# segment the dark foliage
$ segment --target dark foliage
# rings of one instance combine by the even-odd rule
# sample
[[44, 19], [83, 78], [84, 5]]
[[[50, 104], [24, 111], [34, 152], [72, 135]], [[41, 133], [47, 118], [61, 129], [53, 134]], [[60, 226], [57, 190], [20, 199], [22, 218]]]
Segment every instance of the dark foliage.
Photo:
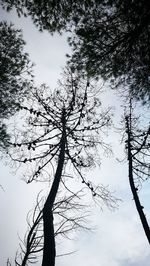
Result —
[[5, 124], [4, 123], [0, 123], [0, 149], [2, 149], [2, 150], [8, 147], [10, 145], [8, 144], [10, 140], [10, 137], [8, 133], [7, 134], [7, 129]]
[[24, 52], [24, 48], [25, 44], [24, 40], [22, 38], [21, 30], [16, 30], [12, 24], [9, 25], [5, 22], [1, 22], [0, 25], [0, 119], [7, 118], [15, 112], [17, 108], [16, 103], [20, 102], [30, 88], [29, 86], [30, 84], [27, 78], [32, 76], [31, 70], [32, 65], [29, 60], [28, 54]]
[[74, 50], [73, 63], [77, 68], [84, 68], [88, 72], [89, 76], [98, 76], [111, 80], [113, 87], [122, 86], [124, 91], [129, 88], [133, 96], [137, 99], [142, 99], [143, 103], [149, 101], [150, 97], [150, 79], [149, 81], [150, 66], [150, 5], [149, 1], [143, 0], [140, 1], [136, 0], [110, 0], [92, 1], [94, 0], [74, 1], [69, 0], [67, 1], [31, 1], [1, 0], [2, 5], [9, 10], [15, 6], [17, 10], [18, 14], [30, 15], [40, 30], [47, 29], [52, 33], [56, 31], [61, 32], [64, 30], [73, 30], [75, 35], [69, 41]]
[[0, 140], [1, 146], [5, 147], [5, 139], [9, 138], [6, 132], [6, 127], [4, 124], [3, 119], [9, 118], [12, 115], [19, 109], [19, 103], [27, 96], [31, 89], [31, 79], [26, 79], [32, 76], [32, 65], [29, 60], [28, 54], [24, 52], [24, 48], [25, 44], [24, 40], [22, 38], [21, 30], [16, 30], [12, 24], [9, 25], [5, 22], [0, 22], [0, 122], [1, 120]]
[[22, 15], [28, 16], [27, 15], [31, 16], [36, 26], [41, 30], [47, 29], [48, 30], [52, 33], [56, 31], [61, 32], [64, 30], [68, 29], [75, 23], [73, 22], [77, 23], [80, 19], [80, 17], [84, 16], [85, 12], [89, 11], [94, 5], [100, 1], [86, 0], [81, 1], [77, 0], [76, 1], [68, 0], [59, 0], [61, 1], [53, 0], [47, 0], [49, 1], [41, 0], [43, 1], [37, 0], [31, 0], [27, 1], [23, 0], [22, 1], [12, 0], [1, 0], [1, 5], [8, 11], [15, 7], [19, 16]]
[[149, 1], [125, 1], [119, 1], [109, 1], [104, 5], [100, 5], [100, 8], [94, 9], [84, 18], [80, 22], [75, 29], [75, 35], [73, 39], [70, 39], [70, 43], [74, 49], [73, 63], [80, 68], [85, 68], [89, 75], [96, 76], [100, 76], [108, 80], [110, 79], [113, 87], [122, 87], [122, 91], [129, 89], [133, 96], [137, 99], [142, 99], [144, 103], [150, 100], [150, 81], [149, 77], [150, 69], [150, 6]]

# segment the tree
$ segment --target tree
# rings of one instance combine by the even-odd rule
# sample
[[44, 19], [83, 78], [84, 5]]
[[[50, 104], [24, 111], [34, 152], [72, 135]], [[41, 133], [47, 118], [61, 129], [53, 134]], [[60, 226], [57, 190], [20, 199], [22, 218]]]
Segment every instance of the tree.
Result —
[[150, 228], [148, 222], [148, 221], [144, 212], [144, 208], [141, 203], [140, 196], [139, 198], [140, 187], [142, 187], [142, 183], [148, 179], [150, 175], [149, 173], [150, 167], [150, 127], [147, 128], [149, 129], [143, 130], [145, 129], [140, 130], [138, 126], [139, 122], [138, 118], [134, 117], [133, 112], [131, 100], [130, 101], [130, 109], [129, 113], [125, 118], [126, 128], [126, 132], [127, 136], [126, 145], [128, 156], [129, 182], [134, 201], [144, 230], [146, 236], [149, 243], [150, 245]]
[[[108, 147], [100, 136], [110, 125], [111, 120], [109, 110], [99, 112], [101, 101], [92, 95], [96, 93], [96, 88], [87, 81], [77, 72], [73, 73], [69, 68], [65, 73], [64, 79], [60, 84], [60, 88], [56, 89], [52, 94], [44, 84], [39, 90], [35, 90], [31, 104], [31, 107], [21, 106], [22, 110], [30, 114], [27, 120], [27, 126], [23, 125], [24, 131], [19, 130], [14, 139], [12, 153], [10, 152], [10, 157], [17, 163], [23, 163], [27, 165], [27, 171], [29, 174], [28, 183], [34, 180], [41, 180], [43, 174], [44, 179], [46, 176], [51, 178], [51, 187], [43, 208], [44, 241], [42, 266], [55, 265], [55, 255], [56, 257], [53, 218], [53, 208], [57, 195], [59, 187], [62, 186], [65, 190], [70, 191], [74, 187], [70, 188], [66, 178], [74, 178], [74, 174], [77, 174], [82, 183], [83, 187], [88, 188], [91, 192], [93, 197], [97, 198], [111, 208], [116, 203], [116, 199], [111, 195], [108, 189], [101, 185], [94, 186], [92, 182], [87, 180], [83, 171], [94, 167], [99, 161], [97, 148], [99, 147], [108, 153]], [[31, 162], [33, 171], [29, 173], [30, 168]], [[46, 97], [46, 88], [48, 94]]]
[[36, 0], [30, 1], [19, 1], [19, 2], [15, 0], [11, 1], [12, 0], [1, 0], [1, 5], [8, 11], [9, 11], [14, 7], [15, 7], [19, 16], [22, 15], [27, 16], [27, 15], [31, 16], [32, 19], [36, 26], [41, 30], [42, 30], [46, 29], [52, 33], [56, 31], [61, 32], [64, 30], [69, 29], [73, 24], [73, 23], [78, 21], [80, 17], [84, 16], [85, 12], [90, 10], [95, 4], [95, 3], [99, 3], [99, 1], [88, 0], [83, 0], [82, 2], [77, 0], [76, 1], [68, 0], [66, 1], [62, 0], [58, 1], [52, 0], [46, 1], [34, 1]]
[[99, 76], [105, 79], [111, 79], [112, 83], [115, 83], [115, 88], [123, 84], [127, 86], [136, 99], [141, 99], [145, 102], [150, 100], [150, 83], [149, 79], [150, 67], [150, 47], [149, 43], [150, 35], [150, 6], [149, 1], [144, 0], [140, 1], [136, 0], [106, 0], [96, 1], [98, 0], [74, 1], [69, 0], [67, 1], [47, 1], [45, 5], [45, 1], [30, 1], [2, 0], [2, 5], [9, 10], [15, 7], [17, 10], [18, 14], [23, 14], [30, 15], [35, 23], [39, 28], [41, 30], [47, 29], [52, 33], [56, 31], [61, 32], [64, 30], [72, 30], [74, 33], [74, 37], [71, 36], [69, 43], [73, 46], [74, 54], [72, 61], [76, 68], [83, 68], [87, 71], [89, 76]]
[[7, 129], [5, 124], [0, 121], [0, 149], [2, 149], [2, 150], [7, 148], [9, 146], [8, 143], [10, 141], [10, 137], [8, 133], [7, 134]]
[[86, 69], [89, 75], [102, 77], [106, 80], [110, 80], [113, 87], [120, 87], [123, 89], [129, 90], [134, 98], [143, 100], [144, 103], [150, 100], [150, 83], [149, 79], [150, 67], [150, 52], [149, 47], [150, 32], [149, 28], [150, 22], [150, 9], [149, 2], [144, 0], [142, 1], [130, 1], [119, 1], [104, 1], [100, 4], [100, 8], [96, 8], [83, 18], [75, 29], [75, 34], [73, 38], [70, 38], [70, 43], [73, 47], [74, 53], [72, 61], [77, 67]]
[[22, 39], [22, 35], [21, 30], [16, 30], [12, 24], [9, 25], [5, 22], [0, 22], [0, 146], [4, 148], [9, 137], [6, 131], [6, 125], [4, 119], [8, 118], [15, 113], [18, 109], [18, 105], [29, 93], [31, 89], [32, 85], [31, 80], [29, 82], [29, 78], [33, 77], [32, 74], [32, 65], [30, 62], [28, 54], [24, 52], [24, 48], [25, 44], [24, 40]]
[[[59, 194], [59, 199], [54, 203], [53, 210], [53, 214], [55, 218], [55, 230], [54, 235], [57, 242], [57, 238], [61, 239], [62, 238], [68, 238], [71, 233], [79, 229], [90, 230], [86, 225], [88, 213], [87, 210], [87, 206], [84, 205], [78, 202], [81, 198], [83, 193], [80, 191], [76, 194], [71, 194], [62, 198]], [[30, 264], [36, 263], [43, 249], [43, 204], [45, 200], [42, 196], [40, 199], [40, 192], [37, 198], [37, 202], [34, 208], [34, 210], [29, 212], [27, 216], [27, 220], [28, 228], [23, 240], [21, 240], [20, 247], [20, 251], [17, 251], [15, 261], [15, 266], [24, 266]], [[68, 255], [74, 252], [69, 252], [64, 254], [59, 254], [58, 256]], [[7, 265], [12, 265], [9, 259], [8, 260]], [[81, 213], [84, 207], [84, 214]]]

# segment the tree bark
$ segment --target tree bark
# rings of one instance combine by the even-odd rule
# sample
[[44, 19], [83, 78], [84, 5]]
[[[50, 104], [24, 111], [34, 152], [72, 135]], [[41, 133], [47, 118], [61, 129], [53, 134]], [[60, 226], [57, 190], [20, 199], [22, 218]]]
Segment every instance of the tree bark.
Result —
[[58, 163], [53, 183], [51, 189], [44, 206], [43, 211], [43, 215], [44, 235], [44, 240], [43, 257], [42, 266], [54, 266], [55, 264], [55, 259], [56, 255], [55, 244], [54, 230], [53, 217], [53, 205], [58, 191], [59, 185], [60, 182], [63, 169], [64, 162], [65, 156], [66, 133], [65, 124], [65, 110], [62, 115], [62, 123], [63, 127], [62, 136], [60, 143], [60, 152], [58, 160]]

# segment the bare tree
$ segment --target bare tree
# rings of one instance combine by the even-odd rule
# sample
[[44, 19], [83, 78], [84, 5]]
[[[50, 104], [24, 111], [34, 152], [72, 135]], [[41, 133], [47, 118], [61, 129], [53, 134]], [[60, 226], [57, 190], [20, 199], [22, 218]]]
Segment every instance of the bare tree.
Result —
[[[70, 234], [78, 229], [90, 230], [92, 229], [86, 226], [87, 220], [89, 213], [86, 205], [84, 205], [79, 202], [82, 197], [83, 193], [84, 192], [80, 191], [76, 194], [71, 194], [61, 198], [59, 194], [59, 199], [54, 203], [53, 210], [53, 214], [55, 218], [55, 227], [54, 225], [55, 230], [54, 235], [56, 239], [62, 237], [66, 237], [68, 238]], [[39, 192], [37, 199], [37, 202], [35, 206], [34, 210], [29, 212], [27, 218], [28, 229], [25, 235], [24, 240], [21, 240], [20, 247], [20, 252], [16, 252], [15, 265], [22, 266], [27, 265], [31, 263], [32, 264], [37, 262], [38, 258], [43, 250], [43, 238], [44, 240], [43, 231], [43, 205], [45, 201], [44, 197], [39, 198], [40, 194]], [[69, 252], [64, 254], [60, 254], [57, 256], [68, 255], [74, 252]], [[6, 264], [11, 265], [9, 259]], [[84, 209], [84, 215], [83, 212], [83, 207]], [[78, 203], [77, 201], [78, 198]]]
[[[43, 259], [42, 266], [55, 265], [55, 258], [56, 254], [55, 247], [55, 238], [53, 220], [53, 208], [54, 204], [60, 184], [68, 191], [70, 191], [66, 180], [66, 176], [72, 177], [79, 176], [83, 186], [87, 188], [91, 191], [92, 196], [97, 198], [108, 206], [113, 207], [116, 201], [107, 188], [102, 185], [93, 186], [95, 185], [85, 177], [85, 169], [91, 169], [101, 162], [98, 153], [98, 146], [104, 151], [110, 151], [109, 146], [103, 141], [102, 136], [111, 124], [110, 109], [103, 111], [98, 97], [96, 97], [96, 88], [86, 80], [78, 72], [72, 73], [71, 69], [67, 69], [62, 80], [59, 84], [59, 88], [55, 90], [52, 94], [49, 89], [44, 85], [33, 93], [33, 98], [30, 106], [22, 106], [23, 117], [25, 112], [30, 114], [27, 118], [26, 124], [23, 130], [15, 130], [16, 133], [14, 141], [12, 144], [13, 150], [10, 154], [11, 158], [16, 162], [26, 164], [28, 173], [31, 165], [33, 170], [30, 173], [27, 182], [29, 183], [35, 180], [43, 180], [42, 177], [51, 176], [51, 186], [49, 194], [45, 202], [42, 213], [44, 229], [44, 238]], [[48, 94], [46, 96], [46, 90]]]
[[139, 127], [139, 118], [135, 117], [133, 113], [132, 102], [130, 98], [130, 103], [129, 114], [125, 117], [126, 131], [127, 136], [126, 145], [127, 150], [128, 154], [128, 160], [129, 178], [129, 182], [137, 210], [140, 217], [141, 222], [149, 244], [150, 244], [150, 230], [148, 222], [146, 216], [144, 212], [144, 208], [141, 203], [139, 196], [140, 187], [141, 187], [143, 182], [147, 180], [150, 176], [150, 127], [146, 127], [148, 128], [140, 130]]

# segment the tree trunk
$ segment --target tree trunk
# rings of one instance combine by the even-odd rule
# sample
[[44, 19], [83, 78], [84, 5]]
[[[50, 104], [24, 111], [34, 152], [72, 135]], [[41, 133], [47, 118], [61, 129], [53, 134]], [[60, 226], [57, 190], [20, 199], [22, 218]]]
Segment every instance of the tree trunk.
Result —
[[133, 172], [132, 154], [131, 150], [130, 135], [130, 129], [128, 126], [128, 152], [129, 168], [129, 181], [131, 189], [135, 203], [138, 213], [140, 217], [141, 222], [145, 233], [148, 241], [150, 245], [150, 229], [145, 215], [143, 211], [143, 207], [141, 205], [137, 191], [137, 190], [134, 183]]
[[26, 266], [29, 254], [27, 251], [22, 262], [21, 266]]
[[55, 259], [56, 255], [55, 244], [54, 232], [53, 217], [53, 211], [48, 208], [44, 208], [43, 211], [43, 216], [44, 234], [44, 242], [43, 255], [43, 259], [42, 266], [54, 266], [55, 264]]
[[55, 199], [58, 191], [59, 185], [61, 178], [64, 163], [65, 153], [66, 136], [65, 121], [65, 114], [63, 111], [62, 118], [62, 122], [63, 128], [62, 137], [60, 143], [60, 152], [58, 160], [58, 163], [53, 183], [43, 209], [43, 216], [44, 236], [44, 240], [43, 257], [42, 266], [54, 266], [55, 264], [55, 258], [56, 254], [55, 247], [54, 226], [53, 221], [53, 210], [52, 210]]

